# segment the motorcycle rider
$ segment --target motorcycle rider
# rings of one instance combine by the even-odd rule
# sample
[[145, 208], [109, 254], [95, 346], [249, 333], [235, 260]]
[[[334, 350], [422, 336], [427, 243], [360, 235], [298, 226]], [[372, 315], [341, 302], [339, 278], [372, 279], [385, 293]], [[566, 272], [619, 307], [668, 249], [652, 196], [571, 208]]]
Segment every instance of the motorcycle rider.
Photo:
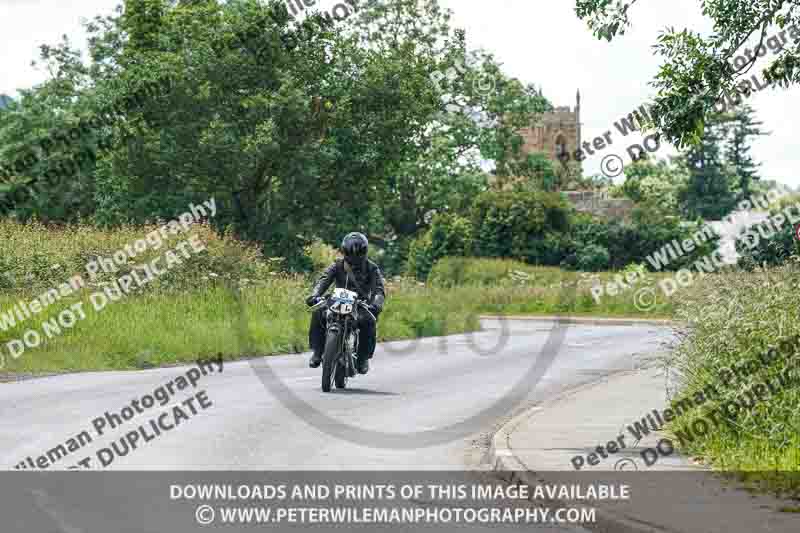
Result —
[[[358, 322], [359, 336], [357, 355], [357, 371], [361, 374], [366, 374], [369, 369], [369, 360], [373, 355], [376, 344], [376, 331], [377, 319], [383, 308], [385, 299], [385, 290], [383, 276], [378, 266], [367, 258], [368, 242], [366, 236], [358, 232], [351, 232], [346, 235], [341, 244], [342, 259], [337, 260], [322, 273], [306, 302], [309, 307], [315, 305], [334, 281], [336, 288], [344, 288], [355, 291], [361, 299], [365, 300], [375, 320], [366, 313], [360, 313]], [[312, 313], [309, 331], [309, 341], [313, 354], [309, 362], [310, 368], [317, 368], [322, 362], [326, 333], [325, 306]]]

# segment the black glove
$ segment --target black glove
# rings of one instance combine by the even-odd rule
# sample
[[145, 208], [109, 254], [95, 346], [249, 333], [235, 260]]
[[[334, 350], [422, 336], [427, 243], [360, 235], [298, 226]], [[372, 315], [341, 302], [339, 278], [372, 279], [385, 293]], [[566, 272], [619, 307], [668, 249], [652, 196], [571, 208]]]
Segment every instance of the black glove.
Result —
[[311, 295], [306, 299], [306, 303], [308, 307], [312, 307], [317, 304], [320, 298], [319, 296], [315, 295]]
[[376, 294], [373, 299], [372, 304], [371, 302], [371, 307], [373, 307], [375, 311], [373, 312], [376, 316], [382, 312], [384, 304], [384, 295], [380, 294]]
[[370, 304], [366, 306], [372, 314], [377, 317], [380, 313], [381, 311], [380, 307], [379, 307], [374, 304]]

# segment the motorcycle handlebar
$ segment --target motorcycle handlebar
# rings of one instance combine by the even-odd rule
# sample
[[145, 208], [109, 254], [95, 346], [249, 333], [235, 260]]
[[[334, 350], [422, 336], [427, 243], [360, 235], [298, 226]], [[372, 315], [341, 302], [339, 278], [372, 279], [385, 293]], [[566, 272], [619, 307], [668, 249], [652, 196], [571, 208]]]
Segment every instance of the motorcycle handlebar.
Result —
[[[364, 309], [372, 319], [373, 321], [377, 321], [377, 319], [370, 309], [365, 299], [357, 299], [356, 304]], [[309, 312], [313, 312], [327, 304], [329, 300], [329, 297], [324, 296], [319, 298], [318, 302], [312, 306], [308, 307]]]
[[317, 303], [311, 306], [307, 307], [308, 311], [313, 312], [327, 304], [328, 299], [325, 297], [319, 297]]
[[377, 319], [370, 309], [368, 305], [368, 304], [365, 303], [365, 300], [359, 300], [357, 303], [364, 309], [371, 318], [373, 322], [377, 322]]

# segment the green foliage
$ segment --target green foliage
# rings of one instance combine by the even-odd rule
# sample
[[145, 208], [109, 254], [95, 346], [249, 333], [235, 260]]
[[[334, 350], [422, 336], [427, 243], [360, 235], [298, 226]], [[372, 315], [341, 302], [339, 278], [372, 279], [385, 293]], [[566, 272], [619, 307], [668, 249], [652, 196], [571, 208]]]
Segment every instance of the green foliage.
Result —
[[[669, 316], [674, 304], [671, 300], [660, 301], [647, 312], [637, 308], [634, 299], [635, 291], [622, 291], [614, 295], [605, 294], [598, 300], [592, 297], [591, 288], [611, 282], [618, 273], [604, 272], [593, 274], [567, 271], [555, 267], [533, 266], [515, 260], [466, 257], [445, 257], [436, 262], [428, 279], [428, 286], [435, 288], [445, 288], [464, 298], [481, 300], [481, 308], [486, 312], [509, 314], [598, 314], [604, 316]], [[660, 273], [643, 278], [637, 282], [657, 289], [654, 284], [666, 274]]]
[[[265, 5], [249, 0], [221, 5], [210, 3], [188, 5], [169, 10], [160, 23], [159, 40], [165, 50], [149, 50], [136, 56], [149, 66], [181, 73], [159, 124], [136, 135], [144, 143], [134, 150], [124, 147], [106, 179], [122, 181], [121, 195], [113, 204], [120, 205], [123, 198], [138, 198], [124, 214], [136, 219], [166, 209], [164, 202], [173, 203], [169, 190], [210, 191], [225, 199], [225, 214], [240, 236], [263, 243], [266, 253], [287, 257], [287, 264], [300, 268], [309, 267], [298, 252], [317, 235], [330, 242], [340, 238], [343, 226], [356, 229], [367, 225], [370, 212], [362, 207], [377, 199], [382, 183], [380, 177], [405, 156], [409, 140], [420, 131], [432, 104], [418, 95], [428, 81], [423, 60], [411, 61], [408, 46], [382, 49], [358, 47], [351, 35], [355, 18], [297, 38], [297, 47], [285, 47], [279, 36], [295, 30], [279, 12], [278, 2]], [[203, 69], [191, 69], [188, 63], [200, 60]], [[167, 177], [165, 169], [181, 169]]]
[[469, 257], [456, 257], [450, 256], [439, 259], [435, 264], [429, 275], [428, 284], [435, 287], [481, 286], [479, 287], [498, 286], [510, 287], [517, 286], [549, 286], [559, 282], [566, 276], [572, 276], [559, 269], [551, 267], [532, 266], [518, 261], [507, 259], [493, 259]]
[[655, 161], [645, 158], [635, 161], [625, 169], [625, 183], [614, 188], [614, 195], [627, 197], [647, 208], [668, 215], [679, 214], [691, 220], [699, 218], [718, 220], [730, 213], [739, 201], [750, 197], [755, 183], [760, 179], [757, 173], [758, 166], [750, 154], [753, 137], [765, 134], [758, 127], [761, 123], [757, 121], [751, 108], [745, 106], [740, 109], [722, 113], [715, 112], [707, 116], [697, 143], [684, 150], [679, 157]]
[[[231, 288], [215, 284], [181, 292], [151, 291], [108, 304], [101, 312], [94, 312], [87, 293], [61, 300], [41, 315], [45, 321], [80, 299], [87, 316], [63, 334], [48, 339], [36, 348], [29, 348], [18, 358], [6, 357], [0, 375], [37, 372], [133, 369], [195, 361], [198, 356], [216, 356], [219, 352], [227, 359], [277, 354], [296, 353], [308, 350], [308, 310], [303, 302], [310, 280], [301, 277], [275, 275], [257, 285], [243, 287], [237, 298]], [[478, 317], [481, 301], [472, 294], [420, 287], [415, 282], [389, 285], [390, 296], [378, 332], [380, 341], [414, 338], [418, 336], [455, 334], [479, 329]], [[28, 326], [23, 324], [1, 333], [4, 339], [19, 338]], [[14, 304], [21, 293], [0, 295], [0, 302], [5, 309]], [[243, 327], [247, 334], [246, 343], [242, 337]]]
[[645, 158], [635, 161], [625, 167], [625, 181], [613, 189], [613, 194], [617, 196], [624, 196], [651, 209], [656, 209], [667, 215], [677, 215], [679, 211], [678, 195], [685, 188], [689, 178], [689, 173], [685, 168], [672, 159], [668, 160], [660, 159], [656, 161]]
[[385, 276], [395, 276], [403, 274], [406, 272], [410, 244], [412, 239], [397, 237], [395, 237], [387, 241], [381, 251], [382, 252], [377, 261]]
[[[785, 208], [796, 205], [796, 204], [800, 204], [800, 193], [795, 193], [793, 194], [785, 194], [778, 199], [772, 206], [772, 212], [782, 210]], [[766, 194], [766, 191], [762, 194]]]
[[533, 153], [528, 155], [529, 179], [521, 181], [531, 190], [548, 191], [554, 191], [559, 184], [556, 168], [551, 160], [544, 153]]
[[[536, 265], [550, 265], [591, 272], [621, 269], [631, 263], [643, 263], [646, 257], [674, 240], [681, 241], [700, 229], [695, 225], [682, 223], [678, 218], [645, 208], [635, 210], [631, 221], [602, 219], [586, 214], [573, 212], [560, 194], [531, 191], [493, 191], [480, 195], [472, 208], [470, 221], [455, 215], [437, 216], [431, 224], [431, 229], [413, 241], [410, 247], [407, 272], [421, 280], [426, 279], [433, 265], [444, 256], [467, 255], [513, 259]], [[709, 239], [691, 253], [671, 262], [668, 268], [676, 270], [711, 252], [716, 244], [716, 239]]]
[[689, 173], [689, 179], [686, 187], [679, 192], [679, 199], [682, 210], [689, 219], [703, 218], [709, 220], [719, 220], [734, 210], [737, 201], [741, 196], [735, 169], [724, 159], [724, 144], [727, 134], [728, 118], [725, 114], [712, 114], [704, 124], [698, 143], [690, 146], [683, 156], [684, 163]]
[[325, 243], [319, 239], [315, 239], [312, 243], [306, 246], [304, 250], [306, 256], [308, 256], [311, 262], [313, 271], [318, 272], [329, 266], [339, 258], [340, 254], [336, 248]]
[[747, 198], [751, 195], [753, 182], [760, 180], [757, 169], [760, 165], [755, 162], [751, 154], [752, 146], [752, 138], [767, 134], [758, 127], [764, 124], [755, 118], [755, 112], [753, 108], [746, 104], [739, 108], [729, 113], [729, 118], [724, 125], [727, 130], [728, 145], [726, 147], [725, 157], [734, 170], [738, 181], [737, 186], [740, 191], [740, 200]]
[[473, 229], [470, 221], [457, 215], [441, 214], [435, 216], [428, 231], [411, 242], [408, 255], [407, 273], [423, 281], [427, 278], [430, 270], [438, 259], [450, 255], [468, 255], [473, 245]]
[[121, 226], [112, 231], [85, 224], [76, 224], [65, 227], [48, 227], [36, 222], [20, 223], [7, 220], [0, 222], [0, 277], [3, 288], [13, 291], [29, 291], [38, 294], [59, 285], [75, 274], [81, 275], [84, 280], [98, 286], [108, 284], [131, 270], [133, 266], [150, 261], [195, 233], [204, 244], [207, 250], [192, 255], [191, 259], [157, 277], [139, 290], [147, 292], [193, 290], [223, 282], [228, 283], [254, 284], [268, 280], [274, 273], [268, 261], [263, 260], [257, 247], [237, 240], [230, 233], [219, 235], [206, 225], [192, 225], [188, 233], [169, 234], [169, 238], [159, 249], [149, 245], [146, 251], [138, 254], [112, 272], [100, 271], [92, 281], [86, 271], [87, 263], [100, 257], [111, 258], [113, 254], [143, 238], [150, 232], [157, 230], [159, 226]]
[[472, 221], [474, 229], [474, 254], [480, 257], [500, 257], [520, 259], [533, 264], [552, 265], [559, 265], [566, 232], [569, 231], [571, 207], [560, 194], [540, 192], [508, 191], [495, 191], [482, 194], [476, 200], [471, 212]]
[[0, 167], [0, 178], [4, 183], [1, 190], [2, 215], [8, 213], [19, 220], [28, 220], [35, 217], [43, 221], [75, 221], [91, 215], [94, 209], [94, 183], [92, 175], [100, 150], [108, 145], [102, 130], [87, 131], [80, 128], [80, 118], [87, 113], [86, 98], [73, 101], [82, 75], [76, 73], [73, 79], [61, 75], [59, 70], [59, 76], [34, 89], [22, 91], [20, 103], [0, 115]]
[[[354, 227], [385, 242], [399, 237], [404, 256], [408, 240], [427, 228], [431, 213], [461, 212], [487, 187], [487, 174], [481, 170], [482, 160], [497, 159], [498, 168], [510, 169], [523, 158], [518, 127], [529, 123], [549, 105], [534, 89], [504, 75], [491, 53], [467, 50], [464, 32], [450, 27], [450, 11], [441, 8], [436, 0], [363, 1], [348, 19], [331, 25], [311, 15], [298, 24], [289, 17], [284, 2], [255, 0], [182, 2], [163, 0], [125, 0], [116, 14], [87, 22], [89, 62], [66, 41], [55, 47], [43, 47], [42, 58], [53, 77], [34, 90], [24, 93], [21, 106], [13, 106], [0, 117], [0, 162], [10, 183], [4, 190], [16, 218], [61, 222], [85, 219], [105, 226], [172, 217], [187, 204], [215, 195], [220, 206], [216, 229], [232, 227], [237, 236], [260, 243], [266, 255], [284, 257], [284, 267], [297, 269], [312, 268], [302, 249], [318, 238], [332, 243]], [[12, 177], [5, 167], [51, 131], [62, 132], [112, 108], [108, 120], [42, 158], [35, 147], [36, 165]], [[138, 99], [135, 106], [123, 105], [163, 73], [171, 73], [168, 88]], [[66, 163], [75, 167], [29, 192], [31, 181]]]
[[[385, 197], [381, 199], [386, 223], [395, 235], [409, 237], [425, 229], [431, 212], [460, 212], [468, 208], [476, 196], [487, 189], [487, 174], [481, 169], [486, 160], [494, 162], [497, 174], [502, 177], [531, 175], [532, 167], [522, 149], [523, 140], [518, 130], [532, 122], [550, 106], [532, 85], [523, 85], [519, 80], [505, 76], [495, 58], [482, 50], [468, 51], [463, 31], [451, 31], [448, 25], [451, 13], [438, 8], [437, 3], [429, 0], [396, 0], [374, 11], [380, 14], [382, 31], [398, 37], [401, 42], [412, 42], [417, 56], [435, 58], [435, 63], [429, 73], [432, 80], [431, 87], [422, 94], [432, 97], [435, 104], [424, 128], [408, 144], [412, 149], [393, 169], [386, 181]], [[424, 40], [420, 38], [420, 24], [425, 30]], [[371, 40], [375, 38], [373, 32], [368, 35]]]
[[[666, 216], [657, 211], [652, 211], [646, 208], [640, 208], [634, 211], [631, 221], [607, 220], [584, 214], [576, 216], [573, 225], [570, 244], [562, 266], [575, 269], [592, 271], [607, 270], [619, 270], [632, 263], [643, 263], [646, 257], [674, 240], [682, 241], [698, 230], [696, 225], [682, 225], [679, 218]], [[668, 270], [677, 270], [690, 264], [698, 258], [713, 251], [717, 241], [710, 239], [690, 253], [670, 262]], [[604, 265], [601, 260], [607, 257], [607, 261]]]
[[[723, 276], [708, 276], [692, 287], [692, 296], [679, 307], [676, 318], [688, 321], [687, 337], [675, 351], [669, 363], [683, 377], [677, 382], [678, 393], [685, 396], [712, 384], [721, 393], [672, 425], [671, 430], [687, 429], [701, 415], [708, 421], [713, 409], [722, 415], [710, 431], [685, 444], [688, 454], [701, 457], [718, 469], [735, 471], [780, 472], [800, 470], [800, 457], [796, 454], [800, 444], [800, 435], [797, 430], [800, 425], [800, 388], [795, 384], [761, 398], [751, 407], [738, 411], [734, 419], [721, 407], [722, 402], [735, 399], [754, 385], [768, 379], [774, 384], [777, 374], [788, 368], [793, 369], [795, 378], [800, 362], [797, 340], [800, 330], [795, 312], [800, 304], [800, 270], [792, 263], [781, 267], [751, 272], [736, 272]], [[756, 371], [740, 372], [735, 384], [727, 383], [720, 371], [750, 360], [757, 360]], [[778, 354], [766, 365], [758, 359], [772, 348]]]
[[589, 244], [589, 245], [579, 248], [571, 258], [574, 257], [574, 266], [577, 270], [589, 272], [594, 272], [607, 269], [610, 262], [610, 255], [608, 249], [598, 244]]
[[[663, 139], [680, 148], [699, 142], [708, 115], [713, 114], [724, 94], [752, 93], [752, 85], [747, 77], [752, 75], [752, 67], [763, 54], [752, 53], [749, 59], [735, 60], [743, 44], [756, 37], [763, 43], [769, 28], [778, 28], [796, 43], [800, 40], [800, 16], [796, 1], [766, 2], [752, 2], [748, 0], [700, 0], [702, 11], [712, 24], [715, 31], [701, 34], [687, 29], [669, 28], [659, 35], [654, 46], [656, 52], [662, 59], [660, 69], [652, 83], [658, 90], [650, 110], [654, 118], [654, 127], [663, 135]], [[630, 8], [637, 0], [611, 2], [607, 0], [576, 0], [576, 15], [587, 22], [592, 32], [600, 39], [612, 40], [616, 35], [622, 35], [629, 24]], [[787, 87], [800, 81], [800, 48], [769, 41], [772, 51], [782, 50], [781, 54], [762, 70], [763, 77], [769, 84]]]
[[[745, 230], [744, 236], [736, 241], [736, 249], [740, 256], [738, 263], [741, 267], [751, 270], [758, 266], [773, 266], [785, 263], [793, 256], [800, 255], [800, 249], [795, 232], [795, 226], [787, 222], [783, 223], [781, 227], [776, 230], [769, 220], [753, 225]], [[774, 215], [787, 209], [794, 219], [800, 219], [800, 208], [797, 203], [798, 197], [787, 197], [778, 202], [778, 208], [772, 210], [770, 214]]]

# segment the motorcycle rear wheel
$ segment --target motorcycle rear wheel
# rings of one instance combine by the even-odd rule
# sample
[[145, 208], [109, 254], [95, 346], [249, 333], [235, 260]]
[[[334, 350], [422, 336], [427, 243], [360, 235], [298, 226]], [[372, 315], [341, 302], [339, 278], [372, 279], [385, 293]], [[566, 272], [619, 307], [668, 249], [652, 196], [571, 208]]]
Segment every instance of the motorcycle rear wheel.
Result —
[[338, 366], [337, 361], [339, 353], [339, 336], [338, 332], [328, 332], [327, 334], [325, 347], [323, 355], [321, 388], [323, 392], [330, 392], [334, 376], [334, 368]]

